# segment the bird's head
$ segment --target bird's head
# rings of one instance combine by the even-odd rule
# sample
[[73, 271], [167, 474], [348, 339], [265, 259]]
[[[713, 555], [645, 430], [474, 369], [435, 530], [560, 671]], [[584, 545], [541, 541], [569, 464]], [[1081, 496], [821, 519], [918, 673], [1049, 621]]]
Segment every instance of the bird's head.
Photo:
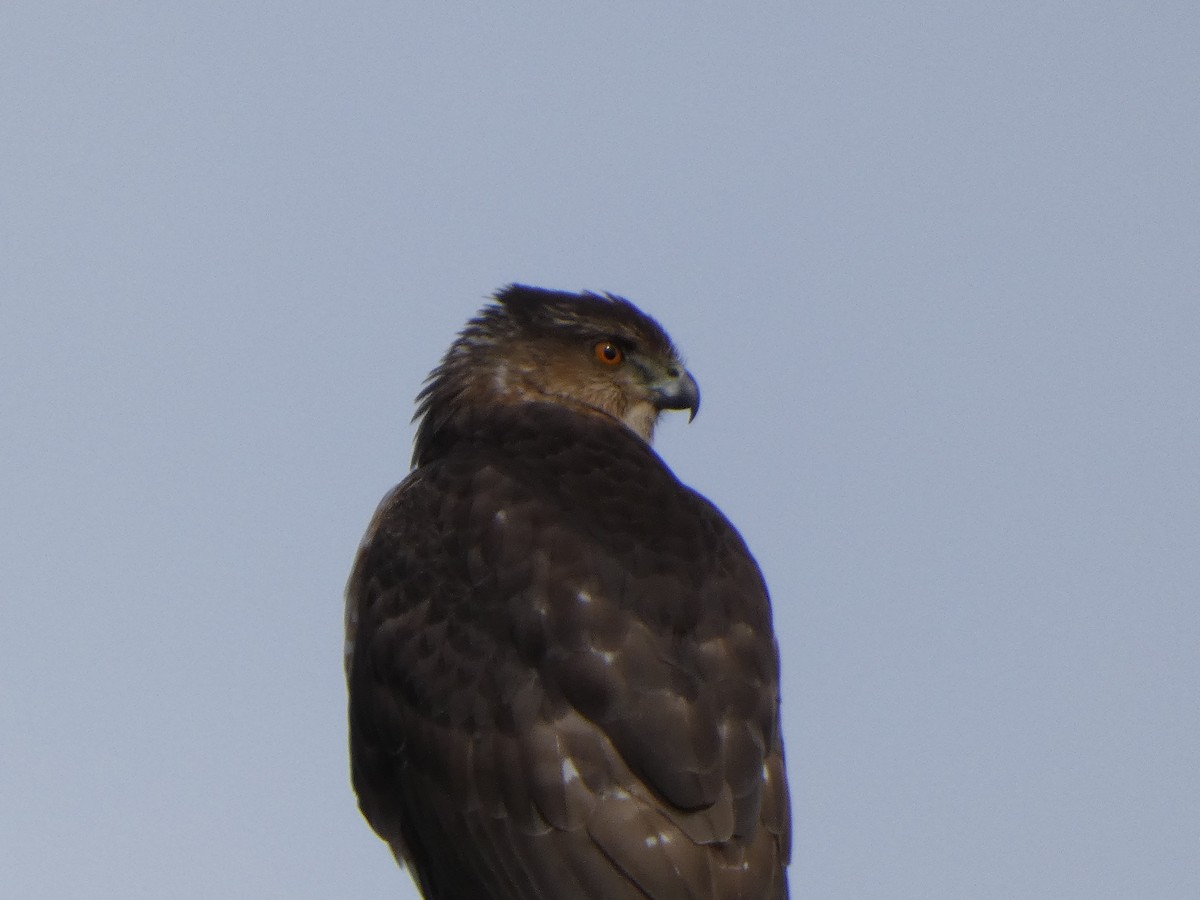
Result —
[[502, 290], [463, 330], [421, 392], [417, 416], [422, 419], [421, 432], [435, 428], [465, 406], [550, 402], [570, 407], [585, 414], [610, 416], [650, 443], [659, 414], [664, 410], [688, 410], [693, 418], [699, 407], [699, 389], [661, 325], [621, 297], [588, 293], [575, 294], [514, 285]]

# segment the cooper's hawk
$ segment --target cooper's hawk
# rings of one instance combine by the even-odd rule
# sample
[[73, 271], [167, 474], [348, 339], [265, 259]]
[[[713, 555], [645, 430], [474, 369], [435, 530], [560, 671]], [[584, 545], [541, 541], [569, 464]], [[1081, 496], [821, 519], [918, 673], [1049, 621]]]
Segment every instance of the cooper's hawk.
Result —
[[736, 530], [711, 503], [678, 481], [649, 444], [661, 410], [699, 408], [699, 390], [661, 326], [622, 298], [510, 286], [468, 323], [420, 393], [413, 470], [381, 503], [363, 540], [347, 590], [347, 656], [352, 779], [364, 816], [411, 872], [428, 900], [786, 898], [789, 812], [779, 720], [779, 667], [767, 591], [758, 568]]

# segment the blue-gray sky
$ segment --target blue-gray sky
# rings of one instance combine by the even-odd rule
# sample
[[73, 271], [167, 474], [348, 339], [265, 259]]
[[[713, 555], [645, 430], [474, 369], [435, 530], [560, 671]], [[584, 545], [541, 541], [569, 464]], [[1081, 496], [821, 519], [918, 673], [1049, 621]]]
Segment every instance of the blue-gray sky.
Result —
[[621, 292], [660, 318], [705, 390], [696, 423], [668, 422], [658, 448], [683, 479], [715, 500], [741, 529], [771, 584], [785, 669], [785, 716], [796, 830], [793, 895], [806, 898], [1195, 898], [1200, 893], [1200, 8], [1194, 3], [507, 4], [5, 3], [0, 16], [0, 879], [13, 898], [244, 898], [415, 897], [408, 880], [358, 815], [347, 783], [340, 596], [354, 549], [376, 501], [407, 469], [413, 396], [457, 328], [506, 281]]

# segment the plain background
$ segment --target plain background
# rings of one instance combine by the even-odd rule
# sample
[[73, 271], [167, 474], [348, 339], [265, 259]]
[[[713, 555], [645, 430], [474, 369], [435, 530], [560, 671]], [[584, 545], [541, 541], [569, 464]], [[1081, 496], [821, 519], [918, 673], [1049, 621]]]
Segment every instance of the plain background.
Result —
[[378, 498], [407, 471], [412, 397], [457, 330], [494, 289], [510, 281], [623, 293], [662, 320], [705, 392], [701, 416], [666, 422], [657, 447], [682, 478], [713, 499], [742, 530], [771, 584], [785, 666], [785, 715], [796, 832], [792, 888], [795, 898], [1195, 898], [1200, 896], [1200, 361], [1200, 5], [1188, 2], [419, 4], [413, 3], [7, 3], [0, 13], [0, 895], [19, 899], [414, 897], [410, 883], [358, 815], [347, 783], [340, 597], [355, 547]]

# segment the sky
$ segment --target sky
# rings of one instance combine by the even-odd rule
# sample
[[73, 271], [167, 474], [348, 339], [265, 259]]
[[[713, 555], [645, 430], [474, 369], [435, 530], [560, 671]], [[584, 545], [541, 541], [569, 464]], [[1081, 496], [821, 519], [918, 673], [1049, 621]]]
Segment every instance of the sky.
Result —
[[341, 595], [356, 546], [378, 499], [408, 470], [413, 395], [461, 325], [505, 283], [619, 292], [660, 319], [704, 390], [701, 415], [667, 420], [655, 444], [678, 475], [721, 507], [746, 538], [770, 583], [783, 662], [783, 711], [795, 824], [791, 893], [805, 900], [1008, 898], [1197, 898], [1200, 883], [1200, 7], [1193, 2], [474, 4], [6, 2], [0, 10], [0, 863], [3, 894], [24, 899], [417, 897], [357, 811], [348, 782]]

